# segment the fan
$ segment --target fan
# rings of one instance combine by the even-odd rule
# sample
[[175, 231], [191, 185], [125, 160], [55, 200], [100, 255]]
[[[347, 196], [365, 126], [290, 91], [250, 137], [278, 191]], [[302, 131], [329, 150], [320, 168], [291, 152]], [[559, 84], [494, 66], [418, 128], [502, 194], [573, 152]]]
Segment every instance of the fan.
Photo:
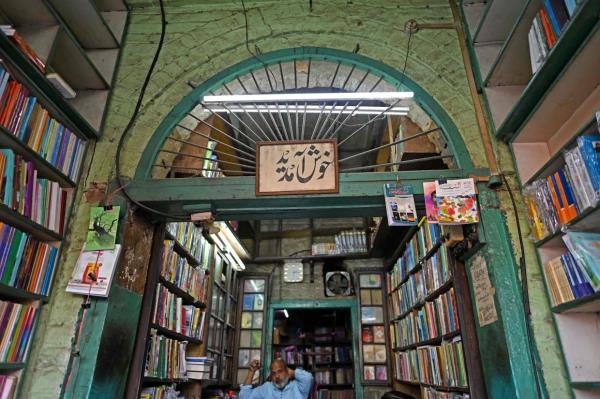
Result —
[[347, 296], [352, 294], [352, 291], [350, 275], [348, 272], [338, 271], [332, 272], [327, 272], [325, 278], [325, 290], [326, 296]]

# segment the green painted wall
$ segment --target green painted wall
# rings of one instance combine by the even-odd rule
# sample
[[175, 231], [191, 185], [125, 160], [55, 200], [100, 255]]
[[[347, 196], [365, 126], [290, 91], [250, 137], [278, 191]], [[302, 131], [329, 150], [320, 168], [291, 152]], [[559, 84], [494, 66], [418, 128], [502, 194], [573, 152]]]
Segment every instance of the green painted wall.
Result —
[[[318, 46], [352, 51], [359, 42], [361, 54], [379, 61], [399, 70], [403, 69], [408, 36], [402, 30], [406, 20], [414, 19], [421, 23], [453, 23], [452, 14], [447, 0], [359, 0], [349, 1], [315, 0], [312, 13], [306, 0], [280, 0], [276, 1], [247, 1], [250, 47], [257, 45], [265, 52], [280, 49], [307, 46]], [[123, 173], [132, 177], [146, 143], [165, 116], [191, 89], [187, 82], [201, 83], [223, 69], [250, 57], [245, 46], [244, 18], [239, 1], [219, 1], [167, 0], [168, 25], [165, 45], [148, 89], [144, 103], [124, 150]], [[71, 340], [76, 324], [81, 298], [64, 293], [64, 288], [82, 243], [90, 205], [81, 195], [70, 228], [70, 237], [64, 244], [65, 249], [48, 310], [44, 312], [31, 356], [32, 362], [25, 382], [23, 398], [58, 398], [68, 363]], [[425, 29], [413, 36], [406, 72], [409, 77], [431, 94], [446, 111], [461, 132], [476, 167], [487, 167], [456, 32], [448, 29]], [[87, 188], [93, 182], [107, 182], [114, 177], [114, 156], [118, 140], [131, 115], [141, 85], [155, 50], [160, 30], [160, 14], [155, 2], [146, 0], [129, 1], [134, 7], [101, 139], [97, 144], [89, 174], [85, 181]], [[530, 245], [527, 245], [527, 260], [536, 344], [544, 371], [548, 391], [553, 398], [565, 398], [567, 387], [560, 359], [558, 346], [543, 290], [541, 277]], [[514, 223], [506, 193], [500, 192], [500, 211], [504, 214], [511, 234], [515, 235]], [[513, 170], [512, 164], [505, 147], [497, 144], [497, 150], [503, 170]]]

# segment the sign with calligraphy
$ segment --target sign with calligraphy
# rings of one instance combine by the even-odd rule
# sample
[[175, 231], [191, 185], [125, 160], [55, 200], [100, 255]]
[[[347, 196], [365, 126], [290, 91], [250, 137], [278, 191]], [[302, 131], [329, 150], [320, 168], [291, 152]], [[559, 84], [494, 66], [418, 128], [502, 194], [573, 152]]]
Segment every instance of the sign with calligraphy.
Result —
[[309, 141], [263, 142], [257, 143], [257, 162], [256, 195], [274, 195], [328, 193], [335, 193], [339, 192], [337, 145], [334, 140], [313, 140]]

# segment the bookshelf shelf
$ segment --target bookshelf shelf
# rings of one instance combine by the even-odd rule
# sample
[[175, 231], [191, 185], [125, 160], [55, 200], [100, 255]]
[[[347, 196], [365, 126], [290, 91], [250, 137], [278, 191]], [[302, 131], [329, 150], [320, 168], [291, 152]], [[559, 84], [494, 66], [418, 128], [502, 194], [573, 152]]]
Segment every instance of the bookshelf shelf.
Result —
[[392, 349], [396, 352], [400, 352], [417, 348], [417, 347], [429, 345], [439, 345], [444, 341], [449, 340], [459, 335], [460, 335], [460, 330], [456, 330], [447, 334], [424, 341], [419, 342], [401, 347]]
[[596, 312], [600, 312], [600, 292], [596, 292], [595, 294], [588, 296], [579, 298], [573, 301], [561, 304], [552, 308], [552, 311], [556, 313], [569, 313]]
[[572, 220], [561, 228], [561, 230], [549, 235], [543, 239], [534, 243], [537, 248], [549, 248], [564, 247], [562, 239], [565, 230], [588, 231], [597, 230], [600, 225], [600, 204], [595, 205], [597, 206], [585, 210]]
[[204, 308], [207, 306], [202, 302], [197, 300], [188, 293], [183, 290], [174, 284], [168, 281], [161, 276], [159, 278], [160, 283], [164, 286], [170, 291], [174, 294], [182, 298], [185, 305], [193, 305], [199, 308]]
[[4, 363], [0, 362], [0, 370], [19, 370], [25, 368], [26, 364], [24, 363]]
[[178, 378], [165, 378], [149, 377], [145, 376], [144, 375], [143, 380], [144, 385], [151, 384], [163, 384], [180, 383], [189, 381], [188, 379]]
[[195, 338], [189, 337], [163, 327], [157, 324], [151, 323], [150, 327], [157, 330], [160, 334], [173, 339], [181, 341], [186, 341], [193, 344], [201, 344], [202, 340]]
[[[570, 88], [581, 95], [597, 86], [594, 82], [593, 53], [597, 45], [598, 2], [594, 0], [589, 0], [581, 5], [561, 34], [556, 44], [549, 53], [544, 63], [532, 77], [527, 37], [533, 19], [542, 5], [542, 0], [532, 0], [525, 7], [484, 83], [487, 92], [492, 92], [501, 86], [515, 88], [508, 95], [506, 104], [494, 103], [492, 96], [488, 96], [498, 138], [509, 141], [523, 123], [532, 113], [537, 104], [545, 97], [549, 97], [549, 88], [557, 89], [553, 83], [558, 77], [559, 89]], [[556, 117], [568, 116], [573, 107], [565, 102], [567, 90], [563, 95], [562, 105]], [[566, 77], [572, 80], [571, 75], [578, 82], [586, 81], [584, 85], [579, 84], [567, 85]], [[551, 126], [556, 126], [554, 119], [546, 122]], [[578, 99], [588, 97], [584, 95]]]
[[443, 386], [431, 384], [416, 382], [418, 381], [407, 381], [395, 378], [395, 381], [400, 382], [398, 383], [416, 386], [421, 386], [428, 387], [443, 391], [450, 392], [461, 392], [468, 393], [469, 391], [468, 387], [448, 386]]
[[0, 220], [1, 220], [13, 226], [18, 229], [30, 234], [41, 241], [61, 241], [62, 237], [57, 233], [46, 228], [38, 224], [15, 211], [3, 204], [0, 204]]
[[487, 2], [464, 2], [463, 7], [463, 11], [471, 37], [473, 37], [481, 21], [487, 7]]
[[314, 260], [318, 261], [324, 259], [341, 259], [345, 260], [364, 259], [369, 258], [369, 252], [365, 252], [363, 253], [353, 253], [330, 255], [313, 255], [301, 256], [287, 257], [283, 256], [267, 257], [258, 257], [253, 259], [252, 263], [258, 264], [273, 263], [286, 260], [297, 260], [301, 261]]
[[10, 286], [0, 283], [0, 298], [14, 300], [16, 301], [39, 300], [43, 302], [47, 302], [48, 298], [47, 296], [31, 293], [23, 289]]
[[166, 231], [165, 235], [165, 239], [173, 241], [175, 251], [180, 255], [186, 258], [189, 264], [195, 266], [200, 265], [201, 262], [192, 255], [172, 234]]
[[572, 382], [571, 385], [574, 389], [600, 389], [600, 381], [591, 381], [587, 382]]
[[16, 153], [20, 154], [33, 163], [38, 171], [40, 176], [57, 182], [64, 188], [70, 188], [75, 187], [75, 183], [61, 171], [55, 167], [30, 148], [20, 140], [5, 129], [4, 127], [0, 126], [0, 148], [10, 148]]
[[53, 115], [79, 135], [89, 139], [93, 139], [99, 136], [97, 130], [93, 128], [90, 124], [57, 90], [46, 78], [16, 47], [3, 33], [0, 33], [0, 58], [9, 65], [19, 81], [23, 83]]
[[317, 389], [351, 389], [355, 386], [352, 384], [315, 384], [317, 385]]
[[60, 15], [73, 32], [81, 44], [85, 49], [98, 48], [112, 48], [117, 47], [119, 43], [101, 14], [94, 4], [89, 0], [49, 0], [53, 7]]

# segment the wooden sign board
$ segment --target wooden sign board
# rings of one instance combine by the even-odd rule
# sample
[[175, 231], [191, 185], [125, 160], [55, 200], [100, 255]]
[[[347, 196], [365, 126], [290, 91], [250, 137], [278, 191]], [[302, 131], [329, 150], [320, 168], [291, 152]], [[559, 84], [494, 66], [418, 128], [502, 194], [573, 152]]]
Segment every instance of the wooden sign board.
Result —
[[259, 142], [257, 148], [256, 196], [279, 195], [337, 193], [339, 188], [337, 149], [337, 144], [335, 140], [313, 140], [309, 141]]

